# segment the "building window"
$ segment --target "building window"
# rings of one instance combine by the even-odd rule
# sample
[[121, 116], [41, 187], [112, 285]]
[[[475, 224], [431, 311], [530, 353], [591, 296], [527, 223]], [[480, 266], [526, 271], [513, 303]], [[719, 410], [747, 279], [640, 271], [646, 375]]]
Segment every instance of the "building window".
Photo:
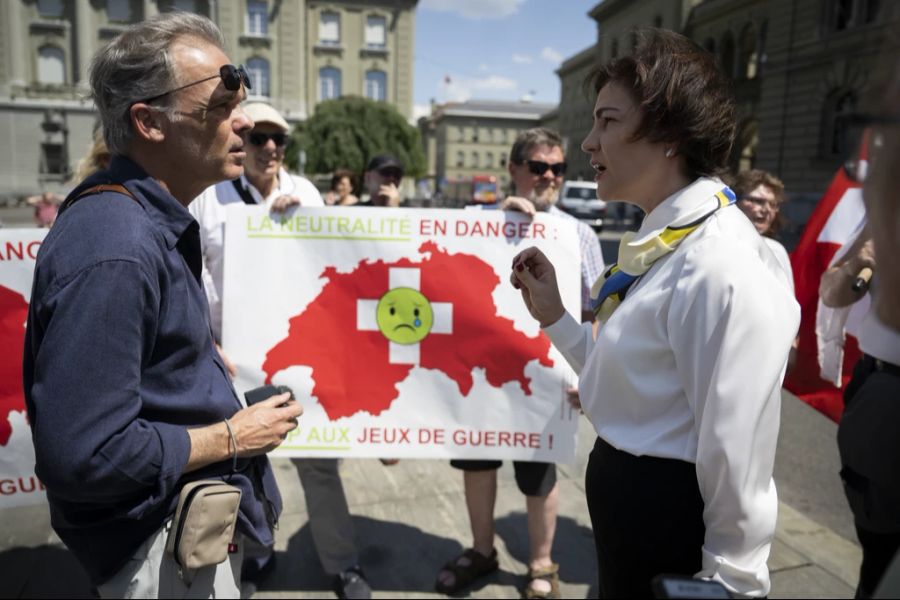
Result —
[[470, 165], [474, 168], [479, 168], [480, 166], [480, 157], [478, 152], [473, 152], [472, 155], [472, 165]]
[[365, 96], [370, 99], [378, 101], [386, 101], [386, 84], [387, 76], [385, 71], [373, 70], [366, 72], [365, 79]]
[[246, 34], [254, 36], [266, 36], [268, 24], [268, 8], [265, 0], [247, 0], [247, 11]]
[[823, 109], [822, 144], [821, 152], [824, 158], [838, 158], [848, 155], [852, 149], [848, 147], [851, 142], [848, 129], [849, 121], [848, 117], [855, 111], [857, 100], [855, 92], [846, 88], [837, 88], [827, 95]]
[[713, 38], [709, 38], [704, 42], [703, 47], [710, 53], [715, 55], [715, 41]]
[[366, 19], [364, 44], [368, 47], [384, 48], [386, 45], [386, 20], [384, 17], [370, 16]]
[[107, 0], [107, 17], [109, 22], [118, 23], [130, 23], [133, 18], [131, 0]]
[[721, 65], [723, 71], [729, 78], [733, 78], [734, 74], [735, 52], [735, 45], [733, 37], [730, 31], [725, 33], [721, 40], [720, 47], [721, 48], [719, 56]]
[[461, 168], [464, 167], [464, 154], [462, 151], [458, 151], [457, 154], [456, 164], [457, 168]]
[[64, 8], [62, 0], [38, 0], [37, 5], [39, 15], [44, 18], [61, 18], [63, 15], [63, 10]]
[[506, 167], [507, 161], [507, 157], [505, 154], [501, 154], [499, 159], [500, 167], [502, 168]]
[[849, 28], [853, 25], [853, 11], [855, 0], [833, 0], [831, 7], [831, 23], [833, 31], [842, 31]]
[[56, 46], [43, 46], [38, 53], [38, 82], [42, 84], [61, 85], [66, 84], [65, 67], [65, 55], [62, 49]]
[[739, 172], [751, 170], [756, 166], [757, 158], [757, 149], [759, 141], [758, 130], [758, 122], [755, 120], [750, 120], [742, 126], [736, 140], [735, 148], [736, 152], [732, 160], [732, 167], [735, 172]]
[[753, 79], [757, 76], [758, 66], [757, 37], [755, 30], [752, 24], [748, 24], [743, 30], [740, 41], [739, 68], [739, 78], [744, 79]]
[[65, 153], [63, 145], [58, 143], [41, 143], [41, 155], [40, 172], [44, 174], [59, 175], [66, 175], [68, 171], [68, 165], [66, 164]]
[[323, 12], [320, 14], [319, 29], [319, 43], [325, 45], [340, 45], [340, 14], [335, 12]]
[[485, 167], [489, 169], [493, 169], [494, 167], [494, 156], [492, 152], [487, 152], [486, 154], [485, 163]]
[[654, 27], [659, 28], [663, 27], [663, 19], [661, 15], [656, 15], [654, 18]]
[[319, 101], [337, 98], [341, 96], [341, 74], [340, 70], [333, 67], [325, 67], [319, 70], [319, 86], [320, 92]]
[[270, 76], [269, 62], [264, 58], [255, 57], [247, 60], [247, 70], [250, 77], [252, 88], [247, 92], [250, 97], [270, 97]]
[[196, 0], [172, 0], [171, 6], [171, 10], [176, 11], [189, 12], [194, 13], [198, 12]]

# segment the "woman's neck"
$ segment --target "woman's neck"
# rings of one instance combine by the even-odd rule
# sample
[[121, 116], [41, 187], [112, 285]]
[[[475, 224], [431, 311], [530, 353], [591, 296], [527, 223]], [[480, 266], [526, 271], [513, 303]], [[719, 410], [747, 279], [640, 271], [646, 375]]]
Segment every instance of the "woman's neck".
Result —
[[266, 198], [276, 189], [278, 182], [278, 174], [269, 175], [265, 175], [258, 177], [245, 173], [248, 180], [257, 190], [264, 200]]

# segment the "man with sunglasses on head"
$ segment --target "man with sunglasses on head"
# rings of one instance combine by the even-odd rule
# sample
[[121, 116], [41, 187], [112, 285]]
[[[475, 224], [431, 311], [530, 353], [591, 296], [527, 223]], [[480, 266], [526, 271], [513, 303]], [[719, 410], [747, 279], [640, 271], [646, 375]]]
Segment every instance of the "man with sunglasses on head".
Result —
[[[229, 64], [220, 30], [210, 20], [190, 13], [166, 13], [132, 26], [93, 56], [89, 81], [112, 159], [109, 168], [89, 177], [72, 191], [39, 252], [28, 319], [23, 366], [26, 402], [36, 453], [36, 472], [46, 487], [53, 528], [84, 567], [102, 597], [239, 597], [241, 559], [245, 540], [271, 546], [281, 501], [266, 453], [277, 447], [296, 425], [302, 408], [285, 393], [243, 409], [210, 335], [208, 307], [201, 283], [202, 258], [197, 224], [186, 207], [206, 186], [242, 175], [245, 158], [243, 134], [254, 126], [239, 106], [250, 83], [243, 69]], [[218, 548], [229, 555], [224, 562], [194, 569], [181, 568], [165, 549], [176, 505], [184, 484], [197, 479], [220, 479], [242, 490], [233, 541]]]
[[[545, 128], [535, 128], [521, 132], [512, 146], [508, 163], [514, 192], [500, 203], [499, 209], [519, 211], [532, 216], [542, 212], [574, 221], [578, 232], [582, 273], [581, 300], [583, 321], [593, 321], [590, 300], [590, 288], [605, 269], [598, 238], [591, 228], [556, 207], [566, 168], [562, 140], [556, 132]], [[479, 577], [489, 574], [498, 568], [497, 555], [494, 546], [494, 511], [497, 488], [497, 470], [501, 465], [500, 461], [452, 460], [451, 465], [464, 471], [464, 488], [474, 546], [444, 565], [437, 577], [436, 590], [443, 593], [455, 594]], [[528, 598], [559, 598], [558, 565], [552, 561], [551, 554], [557, 519], [559, 495], [555, 464], [515, 461], [514, 467], [517, 486], [526, 497], [527, 520], [530, 546], [528, 583], [522, 595]], [[577, 403], [577, 392], [572, 390], [573, 403]]]

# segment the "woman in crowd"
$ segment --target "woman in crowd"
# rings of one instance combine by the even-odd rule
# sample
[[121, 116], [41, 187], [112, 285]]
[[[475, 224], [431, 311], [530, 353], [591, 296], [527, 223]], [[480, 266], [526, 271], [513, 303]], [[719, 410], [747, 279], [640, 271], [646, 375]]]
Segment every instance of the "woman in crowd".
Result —
[[324, 200], [327, 205], [340, 205], [344, 206], [357, 204], [359, 200], [357, 196], [352, 193], [355, 188], [355, 176], [352, 171], [344, 169], [339, 169], [334, 172], [331, 181], [330, 190], [325, 195]]
[[600, 324], [596, 335], [563, 310], [552, 265], [537, 248], [526, 249], [514, 259], [511, 278], [532, 314], [580, 376], [580, 402], [599, 435], [588, 465], [586, 490], [597, 550], [601, 597], [650, 597], [652, 578], [662, 572], [716, 580], [735, 593], [763, 597], [771, 589], [766, 562], [774, 535], [778, 504], [772, 477], [780, 411], [780, 389], [789, 350], [799, 323], [799, 312], [782, 269], [748, 220], [733, 205], [736, 196], [715, 175], [724, 170], [735, 132], [734, 107], [726, 81], [709, 53], [675, 32], [653, 29], [641, 32], [634, 54], [608, 62], [595, 73], [594, 126], [582, 145], [596, 171], [598, 198], [635, 204], [647, 214], [639, 230], [622, 237], [618, 262], [594, 285], [594, 308]]

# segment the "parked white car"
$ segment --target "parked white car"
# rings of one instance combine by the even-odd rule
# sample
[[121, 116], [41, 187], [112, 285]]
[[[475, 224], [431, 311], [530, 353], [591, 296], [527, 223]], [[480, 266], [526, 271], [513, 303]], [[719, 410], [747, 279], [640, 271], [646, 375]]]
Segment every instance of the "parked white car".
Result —
[[597, 184], [593, 181], [565, 181], [560, 194], [559, 207], [570, 214], [589, 225], [598, 232], [603, 228], [603, 222], [607, 212], [607, 206], [606, 202], [597, 198]]

